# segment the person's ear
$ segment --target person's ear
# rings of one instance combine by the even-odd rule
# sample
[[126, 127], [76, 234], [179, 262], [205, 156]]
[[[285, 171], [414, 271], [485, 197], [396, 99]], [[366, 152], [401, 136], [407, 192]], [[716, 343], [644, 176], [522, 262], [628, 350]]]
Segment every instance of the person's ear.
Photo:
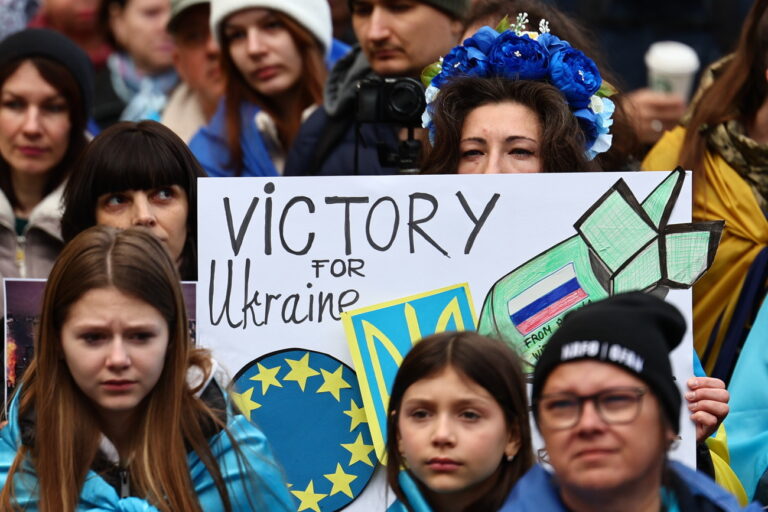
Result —
[[459, 43], [461, 42], [460, 37], [464, 32], [465, 27], [463, 23], [457, 19], [453, 19], [450, 24], [451, 33], [454, 35], [455, 40]]
[[[188, 82], [188, 74], [186, 73], [187, 69], [181, 66], [180, 67], [181, 59], [180, 54], [178, 50], [178, 45], [174, 43], [174, 48], [172, 52], [172, 58], [174, 67], [182, 82]], [[189, 227], [188, 230], [189, 233]]]
[[114, 2], [109, 5], [108, 12], [108, 23], [116, 41], [123, 46], [125, 40], [129, 36], [126, 32], [124, 17], [124, 8]]
[[666, 426], [664, 435], [665, 435], [667, 451], [676, 448], [679, 443], [680, 439], [681, 439], [679, 435], [675, 433], [671, 427]]
[[505, 447], [504, 452], [505, 457], [507, 461], [510, 461], [516, 456], [520, 449], [520, 445], [521, 445], [519, 436], [516, 433], [510, 432], [508, 442]]

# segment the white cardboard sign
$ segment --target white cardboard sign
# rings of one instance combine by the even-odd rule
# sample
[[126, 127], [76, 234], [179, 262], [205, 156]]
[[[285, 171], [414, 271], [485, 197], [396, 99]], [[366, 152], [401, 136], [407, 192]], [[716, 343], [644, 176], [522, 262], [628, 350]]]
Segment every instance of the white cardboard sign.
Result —
[[[305, 437], [317, 450], [303, 447], [303, 453], [318, 452], [330, 433], [316, 434], [323, 424], [333, 425], [335, 420], [322, 416], [339, 404], [344, 438], [325, 453], [328, 467], [311, 474], [291, 473], [291, 460], [279, 461], [286, 466], [292, 493], [307, 509], [336, 510], [349, 503], [348, 511], [384, 510], [385, 495], [381, 474], [365, 487], [377, 462], [370, 435], [358, 437], [363, 404], [359, 395], [349, 395], [353, 361], [339, 313], [467, 283], [477, 319], [494, 284], [518, 267], [578, 233], [574, 226], [621, 178], [641, 203], [670, 174], [648, 173], [575, 173], [526, 175], [281, 178], [207, 178], [199, 179], [197, 323], [199, 343], [208, 347], [233, 376], [239, 376], [238, 402], [260, 425], [259, 414], [290, 437]], [[672, 357], [680, 389], [691, 374], [692, 338], [690, 331]], [[683, 183], [668, 220], [670, 225], [691, 222], [690, 173]], [[695, 434], [684, 408], [681, 447], [671, 455], [695, 467]], [[666, 297], [691, 321], [691, 289], [671, 289]], [[571, 270], [561, 266], [550, 280], [568, 281]], [[304, 400], [329, 399], [318, 412]], [[524, 332], [533, 337], [537, 327], [528, 320]], [[280, 401], [282, 409], [269, 409]]]

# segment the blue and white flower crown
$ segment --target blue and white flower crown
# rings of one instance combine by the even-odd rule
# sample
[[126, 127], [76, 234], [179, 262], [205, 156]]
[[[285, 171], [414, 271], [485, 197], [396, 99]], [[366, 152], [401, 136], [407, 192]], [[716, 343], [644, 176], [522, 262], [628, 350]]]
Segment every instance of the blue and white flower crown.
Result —
[[538, 32], [526, 31], [529, 15], [522, 13], [517, 16], [516, 22], [510, 26], [506, 16], [495, 30], [487, 26], [483, 27], [460, 45], [455, 47], [439, 61], [425, 68], [421, 77], [426, 89], [425, 93], [427, 104], [422, 120], [423, 127], [429, 129], [430, 140], [434, 142], [435, 128], [432, 118], [434, 100], [443, 84], [452, 78], [462, 76], [485, 77], [499, 76], [513, 79], [545, 81], [551, 83], [561, 91], [580, 124], [586, 140], [586, 155], [589, 160], [609, 149], [612, 143], [612, 136], [609, 129], [613, 122], [611, 118], [615, 108], [613, 102], [606, 97], [616, 92], [611, 85], [603, 81], [595, 63], [582, 52], [550, 33], [548, 22], [541, 20]]

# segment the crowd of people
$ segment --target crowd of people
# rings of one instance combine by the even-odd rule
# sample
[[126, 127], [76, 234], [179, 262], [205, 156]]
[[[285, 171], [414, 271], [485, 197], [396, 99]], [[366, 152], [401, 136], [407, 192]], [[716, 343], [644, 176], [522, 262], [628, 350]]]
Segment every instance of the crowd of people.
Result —
[[[521, 360], [505, 342], [468, 332], [437, 334], [418, 343], [403, 360], [389, 398], [386, 478], [397, 499], [393, 511], [558, 510], [703, 511], [760, 510], [752, 479], [746, 489], [729, 465], [720, 425], [728, 414], [728, 383], [768, 288], [768, 83], [768, 0], [735, 3], [726, 17], [720, 1], [696, 2], [683, 39], [694, 44], [711, 28], [710, 43], [697, 46], [706, 65], [692, 99], [650, 90], [615, 66], [619, 45], [599, 48], [595, 35], [607, 24], [619, 29], [633, 8], [617, 13], [607, 3], [527, 0], [0, 0], [0, 278], [48, 278], [31, 364], [18, 385], [0, 435], [0, 510], [294, 510], [293, 502], [265, 436], [239, 413], [211, 354], [191, 348], [180, 281], [197, 279], [197, 177], [368, 175], [408, 173], [467, 174], [668, 170], [680, 166], [693, 171], [693, 220], [726, 220], [714, 265], [693, 288], [693, 335], [699, 372], [681, 398], [668, 356], [687, 329], [680, 313], [665, 301], [640, 292], [618, 295], [569, 313], [537, 361], [530, 398]], [[697, 428], [698, 470], [667, 460], [678, 434], [683, 403]], [[677, 11], [661, 3], [642, 22], [668, 29]], [[546, 448], [535, 457], [529, 412]], [[632, 356], [612, 360], [613, 349]]]

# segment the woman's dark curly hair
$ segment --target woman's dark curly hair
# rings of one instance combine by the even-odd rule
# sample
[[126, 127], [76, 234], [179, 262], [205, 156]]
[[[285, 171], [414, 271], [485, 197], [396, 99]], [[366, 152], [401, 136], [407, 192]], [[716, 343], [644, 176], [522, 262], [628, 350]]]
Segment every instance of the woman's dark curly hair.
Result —
[[540, 150], [544, 172], [587, 171], [599, 170], [598, 164], [587, 160], [585, 153], [585, 139], [577, 119], [573, 114], [563, 94], [555, 87], [545, 82], [511, 79], [499, 77], [484, 78], [478, 77], [458, 77], [443, 86], [434, 102], [432, 118], [436, 129], [434, 143], [423, 165], [423, 173], [456, 173], [460, 157], [460, 141], [465, 120], [471, 111], [485, 105], [507, 102], [517, 103], [530, 109], [536, 114], [541, 126]]

